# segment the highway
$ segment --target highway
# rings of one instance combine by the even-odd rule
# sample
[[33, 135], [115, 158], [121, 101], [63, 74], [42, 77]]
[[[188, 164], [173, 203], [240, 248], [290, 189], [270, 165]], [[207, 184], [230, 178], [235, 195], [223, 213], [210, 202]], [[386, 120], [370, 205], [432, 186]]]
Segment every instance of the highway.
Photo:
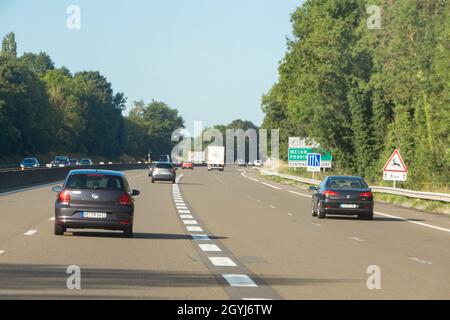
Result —
[[[141, 191], [135, 203], [134, 237], [130, 239], [123, 238], [120, 232], [79, 230], [67, 233], [62, 237], [53, 235], [54, 200], [56, 196], [49, 185], [0, 195], [0, 298], [7, 299], [77, 299], [358, 299], [450, 299], [450, 217], [379, 203], [375, 207], [376, 214], [373, 221], [357, 220], [351, 217], [330, 217], [321, 220], [311, 216], [310, 193], [297, 187], [266, 180], [254, 169], [227, 166], [224, 172], [208, 172], [204, 167], [197, 167], [193, 170], [178, 170], [178, 184], [163, 182], [152, 184], [145, 170], [125, 171], [131, 187]], [[81, 267], [81, 289], [69, 290], [66, 285], [67, 267], [73, 265]], [[380, 289], [368, 289], [368, 266], [378, 266], [381, 272]]]

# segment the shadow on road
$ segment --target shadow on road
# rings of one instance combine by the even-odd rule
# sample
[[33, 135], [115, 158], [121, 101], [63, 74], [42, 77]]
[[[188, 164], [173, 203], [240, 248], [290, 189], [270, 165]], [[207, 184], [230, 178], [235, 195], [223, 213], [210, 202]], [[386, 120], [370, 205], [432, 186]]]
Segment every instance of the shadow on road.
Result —
[[[132, 239], [148, 239], [171, 240], [192, 240], [191, 235], [185, 234], [177, 234], [155, 233], [149, 233], [135, 232]], [[71, 233], [73, 236], [82, 237], [94, 237], [117, 238], [123, 238], [122, 232], [110, 232], [104, 231], [106, 232], [90, 231], [75, 231]], [[212, 239], [227, 239], [227, 237], [215, 236], [210, 235], [209, 238]]]
[[[0, 298], [10, 297], [29, 298], [47, 298], [53, 294], [57, 297], [63, 298], [78, 298], [92, 294], [92, 290], [112, 290], [108, 292], [101, 292], [102, 297], [115, 296], [123, 298], [122, 294], [128, 295], [132, 288], [139, 290], [147, 288], [188, 287], [218, 287], [223, 285], [223, 280], [220, 275], [215, 275], [208, 273], [159, 270], [106, 269], [85, 268], [80, 264], [81, 272], [82, 290], [67, 290], [67, 266], [59, 265], [0, 264]], [[303, 278], [292, 276], [261, 275], [259, 282], [270, 286], [283, 285], [326, 285], [344, 283], [364, 282], [366, 279], [347, 279]], [[99, 298], [99, 296], [91, 296], [88, 298]], [[50, 290], [57, 290], [58, 295]], [[123, 293], [114, 290], [125, 290]]]

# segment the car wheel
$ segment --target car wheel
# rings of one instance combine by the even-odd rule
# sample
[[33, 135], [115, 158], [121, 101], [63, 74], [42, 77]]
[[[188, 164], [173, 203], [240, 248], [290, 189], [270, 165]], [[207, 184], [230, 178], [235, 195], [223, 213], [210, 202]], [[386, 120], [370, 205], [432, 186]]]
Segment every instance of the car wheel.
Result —
[[133, 236], [133, 225], [131, 225], [131, 226], [123, 230], [123, 233], [124, 237], [128, 238], [132, 238]]
[[172, 181], [172, 184], [175, 184], [176, 182], [176, 180], [174, 178]]
[[373, 220], [373, 212], [370, 212], [372, 213], [362, 215], [358, 215], [358, 218], [364, 220]]
[[151, 182], [154, 183], [156, 181], [152, 178]]
[[66, 228], [65, 227], [61, 225], [55, 224], [54, 227], [54, 234], [57, 235], [63, 235], [66, 230]]
[[325, 210], [323, 210], [321, 202], [318, 202], [317, 209], [317, 215], [319, 219], [324, 219], [326, 216]]
[[314, 206], [312, 204], [312, 211], [311, 209], [312, 213], [312, 216], [315, 217], [317, 216], [317, 212], [314, 210]]

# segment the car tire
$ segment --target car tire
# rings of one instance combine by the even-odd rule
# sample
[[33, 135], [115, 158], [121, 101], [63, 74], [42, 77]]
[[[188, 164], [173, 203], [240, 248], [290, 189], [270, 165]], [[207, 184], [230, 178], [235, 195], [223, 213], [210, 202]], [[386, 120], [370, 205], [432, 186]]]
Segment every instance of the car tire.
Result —
[[358, 218], [364, 220], [373, 220], [373, 212], [369, 213], [371, 214], [358, 215]]
[[318, 202], [317, 209], [317, 215], [319, 219], [324, 219], [326, 216], [325, 210], [322, 209], [322, 205], [321, 202]]
[[152, 183], [156, 182], [155, 181], [152, 177], [151, 182]]
[[172, 184], [175, 184], [176, 182], [175, 178], [173, 181], [172, 179]]
[[133, 236], [133, 225], [131, 225], [131, 226], [123, 230], [123, 234], [125, 238], [132, 238]]
[[314, 209], [314, 207], [312, 207], [311, 212], [312, 212], [312, 216], [315, 217], [317, 216], [317, 213]]
[[54, 234], [57, 235], [64, 235], [64, 233], [66, 230], [66, 228], [65, 227], [61, 225], [55, 224], [54, 227]]

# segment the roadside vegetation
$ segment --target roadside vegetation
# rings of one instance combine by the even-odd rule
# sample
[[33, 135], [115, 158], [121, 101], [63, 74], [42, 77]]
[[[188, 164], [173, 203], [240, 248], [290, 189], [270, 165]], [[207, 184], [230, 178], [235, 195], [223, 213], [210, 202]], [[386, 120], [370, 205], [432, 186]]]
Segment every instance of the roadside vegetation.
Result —
[[265, 114], [262, 128], [280, 128], [280, 154], [286, 161], [288, 137], [295, 136], [311, 138], [320, 143], [321, 147], [332, 150], [334, 166], [331, 172], [364, 176], [371, 184], [382, 185], [381, 172], [384, 164], [394, 149], [399, 149], [409, 169], [407, 182], [397, 185], [408, 189], [438, 191], [444, 192], [450, 188], [450, 32], [450, 1], [426, 0], [417, 1], [405, 0], [392, 1], [374, 0], [369, 3], [380, 7], [381, 19], [381, 28], [369, 28], [367, 21], [370, 15], [366, 12], [367, 1], [307, 0], [291, 16], [293, 36], [287, 43], [287, 51], [278, 68], [279, 79], [262, 98], [262, 109]]

